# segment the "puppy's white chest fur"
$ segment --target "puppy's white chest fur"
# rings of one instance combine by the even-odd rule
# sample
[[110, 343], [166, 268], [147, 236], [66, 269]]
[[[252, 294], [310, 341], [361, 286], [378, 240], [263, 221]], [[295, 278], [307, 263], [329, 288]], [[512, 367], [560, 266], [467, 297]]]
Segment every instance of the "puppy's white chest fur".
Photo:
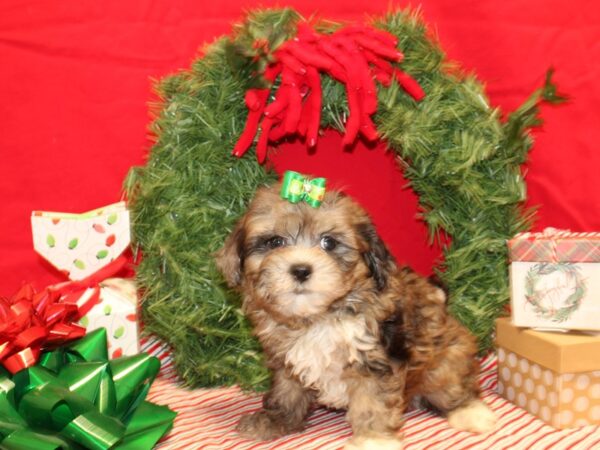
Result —
[[301, 381], [305, 387], [315, 389], [318, 393], [317, 399], [321, 403], [332, 408], [344, 408], [348, 406], [348, 398], [347, 385], [342, 376], [345, 368], [353, 362], [360, 360], [360, 353], [373, 349], [378, 343], [376, 338], [367, 332], [365, 321], [363, 317], [349, 317], [347, 318], [327, 318], [309, 327], [292, 345], [286, 355], [285, 361], [292, 371]]

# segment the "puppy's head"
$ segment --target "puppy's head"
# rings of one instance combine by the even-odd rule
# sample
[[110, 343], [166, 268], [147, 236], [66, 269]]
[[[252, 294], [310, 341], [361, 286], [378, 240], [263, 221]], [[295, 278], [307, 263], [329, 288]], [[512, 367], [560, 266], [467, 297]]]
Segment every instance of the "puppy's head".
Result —
[[282, 322], [295, 320], [323, 314], [337, 301], [342, 299], [359, 286], [383, 290], [386, 285], [388, 272], [394, 267], [393, 259], [377, 234], [365, 211], [348, 197], [336, 192], [328, 192], [319, 208], [314, 208], [303, 202], [293, 204], [279, 197], [280, 184], [271, 187], [259, 189], [248, 210], [225, 241], [224, 247], [217, 253], [217, 264], [229, 285], [245, 293], [245, 307], [263, 309]]

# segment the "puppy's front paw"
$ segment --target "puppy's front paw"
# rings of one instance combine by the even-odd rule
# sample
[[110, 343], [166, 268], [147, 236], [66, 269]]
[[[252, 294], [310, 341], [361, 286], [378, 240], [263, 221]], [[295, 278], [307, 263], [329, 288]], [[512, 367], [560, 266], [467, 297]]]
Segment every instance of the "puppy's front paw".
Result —
[[344, 450], [402, 450], [403, 446], [401, 441], [395, 437], [387, 437], [380, 436], [376, 437], [356, 437], [349, 440], [344, 447]]
[[497, 419], [493, 411], [481, 400], [475, 400], [448, 413], [448, 420], [450, 425], [456, 429], [478, 433], [484, 433], [492, 430], [495, 426]]
[[237, 432], [242, 436], [249, 439], [260, 440], [270, 440], [278, 438], [287, 434], [292, 431], [287, 431], [283, 425], [274, 421], [263, 411], [260, 411], [255, 413], [242, 416], [236, 428]]

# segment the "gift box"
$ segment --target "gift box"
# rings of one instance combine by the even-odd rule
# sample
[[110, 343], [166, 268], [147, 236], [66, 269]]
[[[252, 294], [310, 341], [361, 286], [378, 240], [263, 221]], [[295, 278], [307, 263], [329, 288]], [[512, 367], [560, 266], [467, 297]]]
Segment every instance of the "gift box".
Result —
[[139, 338], [137, 322], [137, 291], [133, 280], [112, 278], [127, 262], [122, 254], [130, 242], [130, 224], [129, 213], [123, 201], [115, 204], [80, 214], [34, 211], [31, 217], [34, 247], [37, 252], [68, 277], [71, 281], [55, 285], [50, 288], [63, 294], [63, 302], [76, 304], [83, 311], [80, 323], [89, 331], [104, 327], [107, 331], [110, 357], [139, 354]]
[[79, 214], [75, 214], [55, 212], [33, 211], [31, 219], [34, 249], [43, 257], [72, 280], [81, 280], [93, 274], [121, 255], [130, 244], [130, 227], [129, 212], [126, 208], [125, 201]]
[[600, 336], [576, 332], [567, 333], [535, 330], [519, 328], [510, 323], [509, 318], [501, 318], [496, 321], [496, 342], [498, 349], [498, 392], [505, 398], [535, 415], [554, 427], [561, 429], [596, 424], [600, 424]]
[[600, 330], [600, 233], [575, 233], [548, 229], [541, 233], [522, 233], [509, 241], [511, 306], [512, 317], [514, 325], [554, 329]]
[[[89, 331], [106, 327], [109, 353], [111, 358], [117, 358], [124, 355], [134, 355], [140, 352], [139, 337], [137, 318], [137, 289], [134, 281], [129, 279], [111, 278], [99, 283], [100, 288], [99, 297], [95, 304], [86, 315], [78, 322]], [[87, 301], [94, 293], [94, 289], [90, 288], [79, 298], [78, 303]]]

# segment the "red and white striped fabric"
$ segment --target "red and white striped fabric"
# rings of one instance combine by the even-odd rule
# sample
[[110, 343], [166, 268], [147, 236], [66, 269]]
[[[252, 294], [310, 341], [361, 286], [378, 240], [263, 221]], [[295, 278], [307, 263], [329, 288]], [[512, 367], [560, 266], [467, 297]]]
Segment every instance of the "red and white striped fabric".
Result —
[[[280, 450], [341, 449], [352, 433], [343, 413], [320, 408], [312, 411], [306, 431], [269, 442], [258, 442], [240, 438], [234, 430], [241, 415], [258, 410], [261, 405], [261, 396], [244, 394], [238, 387], [188, 390], [179, 386], [168, 347], [153, 338], [142, 341], [142, 350], [159, 357], [163, 364], [160, 376], [153, 385], [148, 397], [150, 401], [166, 405], [178, 412], [173, 430], [155, 447], [160, 450], [227, 450], [231, 449], [250, 450], [276, 449]], [[510, 450], [587, 450], [600, 449], [600, 426], [590, 426], [569, 430], [556, 430], [535, 417], [496, 394], [496, 355], [490, 355], [483, 359], [480, 380], [484, 401], [490, 405], [500, 419], [495, 432], [483, 435], [477, 435], [452, 429], [445, 420], [428, 411], [416, 409], [407, 412], [405, 425], [402, 430], [405, 450]]]

